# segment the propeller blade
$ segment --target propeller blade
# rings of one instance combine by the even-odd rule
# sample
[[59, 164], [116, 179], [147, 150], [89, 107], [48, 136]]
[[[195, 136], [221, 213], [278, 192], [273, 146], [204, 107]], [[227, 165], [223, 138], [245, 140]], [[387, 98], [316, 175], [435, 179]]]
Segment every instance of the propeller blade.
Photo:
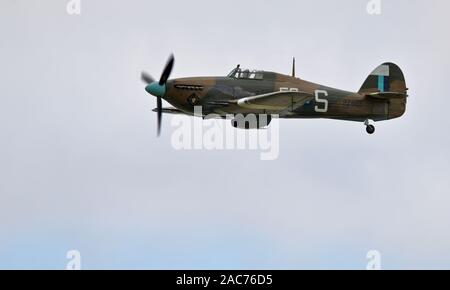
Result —
[[161, 132], [162, 114], [162, 100], [159, 96], [157, 99], [157, 136], [159, 137]]
[[161, 132], [162, 116], [162, 98], [159, 96], [162, 94], [165, 94], [160, 92], [165, 92], [166, 88], [165, 84], [169, 78], [173, 68], [174, 64], [174, 58], [173, 53], [169, 58], [165, 67], [161, 75], [159, 82], [159, 88], [156, 84], [152, 84], [156, 81], [149, 74], [143, 71], [141, 74], [141, 78], [144, 82], [148, 84], [146, 91], [151, 94], [157, 96], [157, 106], [156, 110], [157, 114], [157, 136], [159, 137]]
[[160, 79], [159, 81], [159, 85], [162, 85], [166, 83], [172, 71], [174, 63], [174, 58], [173, 53], [169, 58], [169, 59], [164, 69]]
[[142, 71], [141, 76], [142, 81], [143, 81], [148, 84], [150, 84], [156, 81], [148, 74], [149, 73], [143, 72]]

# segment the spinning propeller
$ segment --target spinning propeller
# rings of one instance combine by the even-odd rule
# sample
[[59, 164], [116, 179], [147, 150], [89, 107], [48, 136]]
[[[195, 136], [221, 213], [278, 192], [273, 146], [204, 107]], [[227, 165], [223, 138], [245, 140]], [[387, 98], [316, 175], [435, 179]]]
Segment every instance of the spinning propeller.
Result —
[[141, 78], [147, 85], [145, 89], [148, 93], [156, 97], [157, 97], [157, 135], [159, 136], [161, 131], [162, 111], [162, 98], [166, 93], [167, 87], [166, 89], [166, 84], [169, 77], [172, 71], [174, 63], [174, 57], [175, 56], [171, 55], [168, 60], [166, 65], [162, 73], [159, 81], [155, 81], [148, 73], [142, 71]]

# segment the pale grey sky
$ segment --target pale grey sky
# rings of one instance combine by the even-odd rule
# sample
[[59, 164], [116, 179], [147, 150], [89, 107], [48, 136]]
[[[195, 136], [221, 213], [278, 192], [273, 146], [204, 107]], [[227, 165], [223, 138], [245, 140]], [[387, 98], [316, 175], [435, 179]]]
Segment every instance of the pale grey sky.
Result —
[[[448, 35], [450, 3], [444, 0], [382, 0], [382, 15], [368, 15], [364, 0], [273, 1], [269, 4], [259, 1], [82, 1], [82, 15], [72, 17], [66, 13], [66, 0], [3, 0], [0, 5], [0, 268], [65, 268], [67, 250], [80, 249], [84, 268], [346, 268], [365, 269], [367, 251], [374, 249], [381, 251], [383, 268], [450, 268], [450, 201], [448, 120], [446, 110], [450, 43]], [[305, 79], [356, 92], [370, 72], [384, 61], [396, 62], [405, 73], [410, 95], [406, 116], [399, 119], [377, 124], [377, 134], [368, 137], [362, 124], [327, 120], [281, 120], [280, 125], [280, 158], [272, 162], [260, 162], [258, 153], [250, 151], [174, 151], [170, 143], [170, 117], [165, 116], [162, 137], [155, 139], [154, 98], [145, 93], [139, 75], [143, 68], [158, 78], [170, 52], [175, 54], [176, 62], [172, 77], [227, 74], [238, 62], [247, 67], [289, 73], [292, 55], [297, 57], [297, 74]]]

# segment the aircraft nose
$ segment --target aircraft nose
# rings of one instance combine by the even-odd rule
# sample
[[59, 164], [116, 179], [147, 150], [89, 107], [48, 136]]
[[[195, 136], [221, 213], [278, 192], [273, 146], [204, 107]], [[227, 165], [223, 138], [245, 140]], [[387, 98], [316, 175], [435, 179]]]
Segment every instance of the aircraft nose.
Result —
[[150, 94], [157, 97], [162, 97], [165, 95], [166, 91], [166, 86], [165, 84], [161, 85], [157, 82], [152, 82], [154, 83], [151, 83], [145, 87], [145, 90]]

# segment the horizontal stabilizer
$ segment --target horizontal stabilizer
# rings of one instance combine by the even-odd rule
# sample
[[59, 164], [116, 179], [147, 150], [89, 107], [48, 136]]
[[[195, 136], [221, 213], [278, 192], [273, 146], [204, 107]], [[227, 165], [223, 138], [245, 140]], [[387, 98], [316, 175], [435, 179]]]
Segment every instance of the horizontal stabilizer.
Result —
[[401, 99], [409, 96], [405, 93], [395, 92], [375, 92], [373, 93], [365, 94], [366, 97], [370, 97], [380, 99]]

